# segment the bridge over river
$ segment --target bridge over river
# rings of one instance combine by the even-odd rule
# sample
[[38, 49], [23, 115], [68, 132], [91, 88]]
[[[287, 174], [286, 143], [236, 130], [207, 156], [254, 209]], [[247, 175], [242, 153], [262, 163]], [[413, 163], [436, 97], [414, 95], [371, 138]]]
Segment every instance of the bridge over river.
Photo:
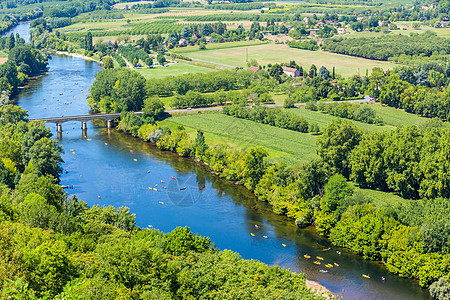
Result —
[[[30, 119], [29, 122], [36, 121], [40, 121], [50, 123], [55, 123], [57, 126], [57, 131], [62, 133], [62, 124], [67, 122], [78, 121], [82, 123], [82, 129], [86, 131], [86, 123], [91, 120], [98, 119], [107, 120], [107, 127], [110, 128], [112, 120], [120, 118], [120, 113], [110, 113], [108, 114], [91, 114], [87, 115], [67, 116], [44, 118]], [[138, 115], [142, 115], [143, 112], [134, 112]]]

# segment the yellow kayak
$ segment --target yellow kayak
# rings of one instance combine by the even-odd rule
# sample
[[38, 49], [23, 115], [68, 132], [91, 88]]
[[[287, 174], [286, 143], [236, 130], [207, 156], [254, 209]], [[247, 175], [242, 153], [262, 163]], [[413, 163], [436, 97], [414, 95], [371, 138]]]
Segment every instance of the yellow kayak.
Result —
[[321, 257], [317, 256], [315, 257], [320, 260], [325, 260]]
[[314, 264], [320, 265], [321, 263], [322, 262], [316, 261], [314, 261]]
[[362, 274], [363, 277], [370, 279], [370, 275], [368, 275]]
[[325, 266], [328, 268], [332, 268], [334, 266], [331, 264], [326, 264]]
[[284, 244], [281, 245], [284, 247], [286, 247], [286, 245]]
[[149, 187], [149, 190], [152, 190], [152, 187]]
[[132, 159], [136, 162], [137, 162], [137, 159]]
[[334, 263], [335, 266], [338, 267], [339, 267], [339, 264], [338, 263]]
[[255, 235], [256, 234], [250, 233], [250, 234], [253, 238]]
[[92, 139], [87, 139], [87, 141], [92, 141]]
[[157, 189], [155, 188], [152, 189], [155, 191], [157, 191]]
[[311, 257], [312, 256], [310, 256], [306, 254], [303, 256], [308, 259]]
[[77, 154], [74, 152], [72, 152], [72, 154]]

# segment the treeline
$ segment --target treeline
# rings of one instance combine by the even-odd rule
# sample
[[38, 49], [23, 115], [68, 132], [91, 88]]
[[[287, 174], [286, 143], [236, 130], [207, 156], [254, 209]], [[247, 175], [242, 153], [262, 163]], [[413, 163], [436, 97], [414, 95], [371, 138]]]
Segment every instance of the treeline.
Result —
[[[443, 88], [443, 84], [449, 80], [442, 74], [435, 71], [430, 71], [431, 74], [429, 83], [435, 86], [434, 88], [409, 83], [408, 81], [402, 80], [400, 76], [396, 74], [391, 74], [384, 85], [382, 86], [379, 98], [381, 103], [385, 104], [392, 107], [405, 109], [408, 112], [414, 113], [422, 116], [432, 118], [436, 117], [442, 120], [450, 120], [450, 109], [448, 106], [448, 100], [450, 96], [450, 87]], [[421, 78], [427, 80], [427, 77]]]
[[3, 96], [6, 92], [8, 100], [10, 95], [14, 94], [18, 91], [18, 87], [23, 85], [28, 80], [29, 76], [37, 75], [46, 70], [47, 64], [47, 56], [41, 52], [22, 43], [15, 45], [13, 34], [7, 39], [7, 47], [9, 48], [12, 42], [13, 48], [9, 49], [8, 60], [0, 66], [0, 90]]
[[288, 42], [288, 46], [292, 48], [296, 48], [306, 50], [314, 51], [319, 49], [319, 46], [318, 46], [316, 41], [314, 40], [310, 40], [312, 41], [303, 41], [305, 42], [299, 41], [290, 41]]
[[237, 254], [230, 251], [219, 251], [209, 239], [192, 233], [188, 227], [175, 229], [167, 234], [154, 229], [142, 229], [136, 226], [135, 217], [126, 207], [115, 208], [111, 206], [103, 208], [96, 206], [88, 208], [86, 203], [73, 196], [69, 198], [58, 183], [59, 178], [62, 148], [51, 137], [50, 130], [41, 122], [26, 123], [26, 111], [11, 105], [0, 109], [0, 135], [2, 141], [0, 155], [0, 238], [2, 242], [0, 268], [5, 271], [0, 274], [0, 297], [6, 299], [12, 298], [31, 299], [45, 298], [52, 299], [114, 299], [118, 296], [128, 299], [163, 299], [191, 298], [196, 299], [282, 297], [286, 299], [325, 299], [315, 295], [306, 288], [304, 275], [299, 275], [275, 266], [270, 267], [254, 260], [244, 260]]
[[318, 110], [323, 113], [332, 115], [338, 117], [362, 122], [370, 124], [381, 124], [383, 121], [381, 117], [368, 105], [354, 104], [346, 102], [340, 103], [319, 103], [317, 106], [313, 104], [306, 107], [312, 110]]
[[225, 105], [223, 109], [223, 113], [230, 116], [250, 120], [255, 122], [286, 129], [305, 133], [309, 132], [318, 133], [319, 129], [317, 123], [309, 124], [307, 120], [303, 116], [280, 109], [268, 109], [267, 107], [259, 106], [255, 108], [250, 108], [242, 104], [234, 104], [232, 105]]
[[410, 36], [396, 35], [387, 35], [380, 37], [370, 37], [350, 38], [344, 39], [342, 37], [324, 40], [322, 47], [326, 51], [371, 59], [382, 60], [387, 60], [401, 55], [410, 56], [429, 57], [435, 54], [442, 54], [446, 55], [450, 54], [450, 39], [443, 38], [439, 38], [435, 32], [428, 31], [422, 34], [411, 33]]
[[227, 103], [234, 104], [247, 105], [251, 99], [252, 104], [273, 103], [273, 100], [266, 90], [257, 88], [250, 89], [246, 89], [241, 92], [239, 91], [230, 91], [226, 92], [222, 89], [211, 94], [203, 94], [199, 92], [189, 91], [184, 95], [176, 94], [172, 101], [172, 106], [179, 109], [191, 107], [192, 108], [203, 107], [215, 105], [223, 105]]

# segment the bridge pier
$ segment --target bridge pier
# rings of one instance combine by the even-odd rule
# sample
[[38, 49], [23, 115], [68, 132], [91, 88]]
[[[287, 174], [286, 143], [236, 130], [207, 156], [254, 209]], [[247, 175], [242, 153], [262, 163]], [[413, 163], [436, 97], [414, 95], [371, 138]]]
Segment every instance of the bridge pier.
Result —
[[111, 124], [112, 120], [107, 120], [107, 128], [110, 129], [111, 128]]
[[87, 127], [86, 122], [82, 122], [82, 130], [87, 130]]
[[62, 124], [58, 123], [57, 124], [57, 131], [58, 133], [62, 132]]

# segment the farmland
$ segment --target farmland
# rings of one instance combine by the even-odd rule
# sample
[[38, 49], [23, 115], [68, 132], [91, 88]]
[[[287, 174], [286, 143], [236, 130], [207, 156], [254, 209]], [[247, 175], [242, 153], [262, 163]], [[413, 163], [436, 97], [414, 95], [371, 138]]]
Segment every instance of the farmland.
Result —
[[229, 42], [227, 48], [217, 49], [213, 48], [209, 49], [211, 45], [207, 45], [207, 50], [198, 50], [197, 47], [177, 49], [177, 53], [182, 53], [192, 58], [201, 59], [208, 61], [232, 65], [239, 67], [246, 67], [247, 50], [248, 52], [248, 59], [255, 59], [261, 65], [286, 62], [294, 60], [300, 65], [308, 69], [313, 63], [317, 66], [324, 66], [329, 69], [336, 68], [336, 72], [345, 77], [360, 73], [361, 75], [365, 74], [366, 69], [370, 70], [375, 67], [380, 67], [384, 69], [392, 69], [396, 64], [389, 62], [383, 62], [319, 51], [310, 51], [290, 48], [286, 45], [278, 44], [267, 44], [244, 47], [238, 44], [238, 47], [231, 47]]
[[223, 143], [242, 149], [254, 146], [263, 146], [268, 152], [272, 160], [280, 161], [290, 165], [306, 162], [316, 157], [315, 149], [316, 149], [315, 141], [316, 137], [312, 135], [283, 129], [261, 124], [246, 120], [235, 118], [218, 113], [209, 113], [205, 114], [190, 114], [174, 116], [163, 121], [160, 125], [166, 125], [174, 127], [177, 125], [183, 125], [193, 136], [198, 128], [205, 132], [206, 142], [211, 145]]

